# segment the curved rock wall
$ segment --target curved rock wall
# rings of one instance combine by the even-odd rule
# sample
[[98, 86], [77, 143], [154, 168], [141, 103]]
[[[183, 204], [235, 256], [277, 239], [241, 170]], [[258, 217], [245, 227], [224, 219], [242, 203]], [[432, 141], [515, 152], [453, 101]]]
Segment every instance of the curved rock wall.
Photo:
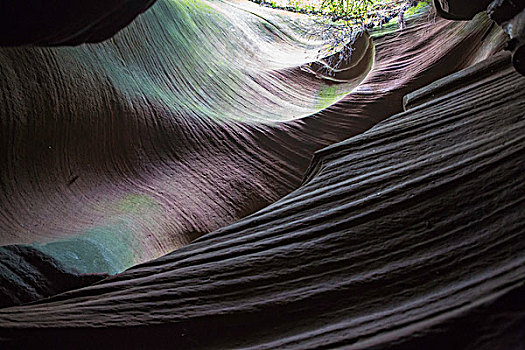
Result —
[[302, 185], [286, 197], [235, 224], [205, 236], [191, 244], [157, 260], [142, 264], [88, 288], [70, 292], [36, 304], [0, 310], [0, 337], [5, 345], [20, 346], [41, 342], [80, 347], [89, 335], [94, 346], [169, 346], [200, 348], [255, 348], [442, 349], [470, 349], [519, 348], [525, 340], [524, 296], [525, 268], [525, 157], [524, 129], [525, 79], [514, 71], [506, 54], [475, 67], [485, 73], [489, 64], [491, 74], [467, 78], [460, 73], [456, 89], [384, 121], [367, 132], [318, 151]]
[[487, 38], [488, 19], [481, 17], [465, 24], [421, 18], [405, 31], [373, 36], [374, 44], [367, 35], [357, 38], [355, 56], [336, 71], [325, 67], [326, 39], [308, 36], [305, 28], [313, 24], [299, 15], [271, 11], [248, 3], [236, 3], [162, 0], [111, 39], [103, 43], [69, 48], [0, 48], [0, 186], [0, 244], [30, 244], [80, 272], [117, 272], [177, 249], [197, 237], [231, 223], [274, 202], [297, 187], [315, 150], [366, 130], [383, 119], [402, 110], [402, 95], [439, 78], [488, 57], [500, 48], [501, 36], [495, 29]]

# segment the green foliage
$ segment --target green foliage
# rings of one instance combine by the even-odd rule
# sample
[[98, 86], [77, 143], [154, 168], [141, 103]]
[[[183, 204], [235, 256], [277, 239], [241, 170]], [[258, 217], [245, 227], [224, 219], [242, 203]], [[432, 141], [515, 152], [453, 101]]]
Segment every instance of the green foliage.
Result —
[[374, 0], [323, 0], [321, 5], [321, 9], [326, 11], [336, 16], [343, 17], [348, 16], [356, 18], [366, 18], [370, 10], [374, 3]]
[[[421, 12], [429, 5], [430, 0], [419, 1], [415, 0], [281, 0], [283, 8], [292, 9], [299, 12], [322, 14], [329, 17], [334, 21], [349, 21], [362, 26], [381, 26], [386, 23], [395, 18], [401, 13], [407, 17]], [[272, 0], [272, 6], [275, 4]]]
[[337, 19], [353, 20], [355, 23], [368, 24], [374, 22], [384, 22], [400, 13], [406, 13], [407, 16], [421, 12], [423, 8], [429, 4], [429, 0], [422, 1], [410, 0], [322, 0], [320, 9], [325, 13], [329, 14]]
[[428, 0], [424, 1], [419, 1], [416, 6], [413, 6], [407, 9], [405, 13], [406, 16], [410, 16], [423, 12], [430, 3], [430, 1]]

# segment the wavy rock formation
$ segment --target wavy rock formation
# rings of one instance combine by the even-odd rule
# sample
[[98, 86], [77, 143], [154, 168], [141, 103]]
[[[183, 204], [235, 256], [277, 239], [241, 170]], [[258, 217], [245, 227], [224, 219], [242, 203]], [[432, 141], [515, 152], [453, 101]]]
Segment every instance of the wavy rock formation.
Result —
[[[82, 272], [117, 272], [134, 264], [159, 256], [185, 244], [195, 237], [230, 223], [274, 201], [297, 186], [311, 154], [317, 148], [318, 140], [305, 140], [301, 157], [286, 145], [302, 135], [288, 132], [289, 126], [278, 127], [281, 135], [275, 136], [271, 130], [276, 120], [292, 120], [319, 110], [353, 88], [370, 69], [373, 46], [367, 45], [362, 65], [357, 58], [351, 62], [359, 68], [349, 81], [334, 86], [299, 68], [314, 58], [325, 41], [300, 39], [280, 18], [273, 19], [284, 28], [278, 31], [275, 25], [233, 5], [221, 4], [222, 12], [203, 3], [163, 1], [109, 42], [75, 48], [21, 48], [1, 50], [2, 114], [1, 154], [2, 214], [0, 222], [2, 244], [39, 243], [38, 248]], [[227, 16], [239, 16], [236, 25]], [[369, 41], [364, 35], [360, 40]]]
[[[525, 340], [524, 284], [525, 280], [525, 150], [524, 135], [525, 79], [513, 70], [508, 55], [500, 55], [433, 85], [439, 97], [414, 105], [405, 112], [392, 116], [367, 132], [318, 151], [302, 185], [283, 199], [236, 223], [208, 235], [164, 257], [132, 268], [90, 287], [66, 293], [36, 304], [0, 310], [0, 337], [7, 346], [33, 345], [40, 342], [81, 347], [88, 335], [95, 346], [133, 345], [214, 348], [250, 347], [263, 348], [368, 348], [433, 349], [452, 348], [473, 349], [520, 348]], [[432, 94], [428, 89], [412, 96]]]
[[392, 114], [402, 111], [402, 96], [437, 79], [482, 60], [499, 50], [503, 42], [500, 29], [486, 33], [490, 23], [483, 15], [470, 22], [454, 23], [423, 16], [402, 32], [359, 37], [353, 45], [357, 48], [350, 61], [330, 68], [337, 56], [326, 50], [327, 40], [305, 36], [312, 23], [301, 16], [268, 10], [249, 3], [199, 2], [177, 2], [162, 0], [107, 42], [71, 48], [0, 48], [0, 186], [0, 244], [30, 244], [64, 264], [83, 273], [103, 272], [114, 273], [173, 251], [197, 237], [231, 223], [270, 204], [297, 188], [315, 150], [366, 130]]
[[[3, 32], [0, 45], [69, 45], [112, 38], [104, 42], [73, 47], [0, 47], [0, 246], [0, 348], [63, 347], [293, 348], [470, 349], [521, 348], [525, 342], [525, 248], [525, 149], [524, 136], [525, 79], [513, 70], [517, 55], [501, 54], [506, 37], [483, 13], [466, 22], [451, 22], [425, 14], [409, 21], [409, 27], [399, 32], [390, 28], [354, 37], [333, 50], [331, 32], [311, 34], [315, 24], [305, 16], [262, 8], [246, 2], [160, 0], [123, 30], [119, 30], [153, 2], [122, 0], [82, 6], [69, 1], [54, 14], [59, 2], [39, 12], [42, 2], [11, 4], [11, 11], [28, 16], [27, 27], [15, 31], [20, 20]], [[52, 16], [67, 22], [43, 25]], [[521, 16], [509, 18], [520, 29]], [[65, 13], [81, 13], [71, 22]]]

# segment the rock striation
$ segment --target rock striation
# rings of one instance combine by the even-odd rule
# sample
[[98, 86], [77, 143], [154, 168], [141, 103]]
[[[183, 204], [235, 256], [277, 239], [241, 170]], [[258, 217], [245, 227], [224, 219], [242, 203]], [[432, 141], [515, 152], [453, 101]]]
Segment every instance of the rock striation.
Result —
[[[121, 28], [153, 3], [145, 1], [112, 1], [85, 5], [71, 1], [55, 14], [57, 1], [38, 13], [41, 2], [12, 4], [10, 10], [34, 19], [18, 32], [19, 20], [6, 32], [0, 57], [0, 348], [87, 348], [225, 348], [476, 349], [521, 348], [525, 342], [525, 246], [525, 147], [524, 136], [525, 78], [519, 74], [522, 16], [501, 1], [489, 11], [510, 37], [477, 9], [468, 15], [469, 21], [453, 22], [426, 13], [411, 19], [403, 30], [388, 27], [349, 38], [340, 47], [330, 48], [332, 31], [313, 35], [308, 29], [315, 23], [301, 15], [273, 11], [245, 2], [159, 0], [125, 29]], [[65, 18], [67, 12], [80, 13], [78, 20], [44, 26], [49, 17]], [[439, 1], [443, 10], [460, 11], [463, 1]], [[73, 47], [41, 47], [98, 41], [111, 37], [107, 41]], [[516, 44], [512, 54], [501, 52], [506, 42]]]
[[[366, 132], [318, 151], [300, 187], [281, 200], [234, 224], [207, 235], [170, 254], [108, 278], [93, 286], [69, 292], [35, 304], [0, 310], [0, 337], [7, 346], [29, 346], [41, 342], [80, 347], [89, 335], [97, 346], [131, 345], [212, 348], [264, 348], [439, 349], [446, 347], [468, 349], [519, 348], [524, 342], [525, 324], [523, 305], [525, 274], [524, 238], [525, 188], [524, 127], [525, 79], [513, 70], [509, 55], [499, 55], [472, 68], [485, 72], [490, 65], [493, 72], [466, 80], [464, 72], [445, 78], [449, 82], [461, 78], [457, 88], [391, 117]], [[436, 86], [455, 85], [445, 81]]]
[[173, 251], [200, 236], [234, 222], [270, 204], [298, 187], [315, 150], [367, 130], [378, 122], [403, 110], [402, 96], [437, 79], [483, 60], [502, 48], [502, 32], [496, 27], [485, 36], [491, 24], [485, 15], [463, 23], [435, 20], [426, 14], [414, 20], [406, 30], [355, 37], [353, 58], [334, 69], [329, 65], [339, 58], [326, 50], [327, 39], [308, 36], [304, 28], [313, 25], [299, 15], [273, 11], [248, 3], [225, 3], [177, 2], [162, 0], [107, 42], [70, 48], [0, 48], [0, 206], [0, 245], [29, 244], [81, 273], [115, 273]]

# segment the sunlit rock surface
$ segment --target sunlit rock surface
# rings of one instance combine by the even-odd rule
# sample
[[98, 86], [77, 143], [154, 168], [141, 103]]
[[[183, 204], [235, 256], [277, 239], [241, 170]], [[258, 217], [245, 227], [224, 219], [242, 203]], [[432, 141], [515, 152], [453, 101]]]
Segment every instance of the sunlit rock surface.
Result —
[[498, 27], [485, 37], [490, 22], [484, 16], [465, 23], [448, 22], [424, 15], [405, 31], [376, 36], [373, 44], [367, 34], [356, 39], [354, 57], [333, 72], [316, 63], [329, 54], [326, 49], [329, 42], [304, 33], [311, 21], [303, 16], [268, 10], [249, 3], [191, 2], [162, 0], [107, 42], [71, 48], [5, 48], [0, 50], [0, 116], [0, 186], [0, 244], [31, 244], [81, 273], [119, 272], [133, 265], [155, 258], [182, 246], [201, 235], [231, 223], [277, 200], [298, 186], [315, 150], [359, 133], [392, 114], [402, 111], [402, 96], [441, 77], [490, 56], [502, 43]]
[[366, 35], [357, 40], [365, 47], [351, 61], [353, 72], [345, 82], [336, 84], [307, 72], [301, 66], [316, 59], [325, 49], [326, 41], [304, 38], [293, 20], [268, 14], [268, 19], [263, 19], [233, 4], [161, 1], [111, 40], [101, 44], [69, 48], [12, 48], [0, 50], [2, 92], [0, 144], [2, 154], [0, 180], [2, 187], [0, 227], [2, 244], [24, 243], [31, 244], [82, 272], [115, 272], [166, 253], [187, 243], [194, 238], [232, 222], [276, 200], [297, 186], [314, 150], [330, 142], [318, 134], [326, 131], [304, 132], [294, 121], [316, 112], [343, 97], [364, 78], [372, 65], [373, 45]]
[[523, 233], [525, 226], [525, 150], [524, 135], [525, 79], [513, 70], [508, 55], [500, 55], [473, 68], [485, 72], [490, 65], [491, 74], [465, 80], [462, 73], [457, 88], [390, 118], [366, 132], [317, 152], [301, 186], [283, 199], [234, 224], [206, 236], [162, 258], [135, 267], [90, 287], [69, 292], [37, 304], [0, 310], [0, 336], [6, 345], [58, 344], [77, 347], [89, 336], [95, 346], [137, 345], [212, 348], [252, 347], [259, 348], [366, 348], [433, 349], [452, 348], [473, 349], [518, 348], [523, 346], [525, 330], [524, 306], [525, 256]]

